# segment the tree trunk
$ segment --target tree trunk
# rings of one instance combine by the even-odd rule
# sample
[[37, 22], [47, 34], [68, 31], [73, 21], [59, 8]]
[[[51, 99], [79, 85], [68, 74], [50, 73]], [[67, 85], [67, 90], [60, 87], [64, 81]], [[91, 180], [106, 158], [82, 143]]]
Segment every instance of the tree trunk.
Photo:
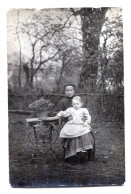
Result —
[[33, 69], [34, 71], [33, 66], [35, 57], [34, 56], [35, 56], [34, 53], [34, 46], [32, 50], [33, 50], [33, 55], [32, 60], [31, 58], [31, 63], [30, 76], [30, 87], [32, 91], [33, 87], [33, 76], [34, 78], [33, 72], [34, 74]]
[[25, 73], [26, 78], [26, 82], [25, 86], [29, 91], [30, 87], [30, 70], [28, 66], [28, 63], [24, 63], [26, 64], [23, 64], [23, 69]]
[[57, 93], [61, 92], [60, 91], [60, 88], [62, 77], [64, 71], [65, 63], [65, 55], [63, 53], [62, 64], [62, 65], [60, 73], [59, 80], [57, 82]]
[[22, 65], [21, 58], [21, 52], [22, 54], [21, 49], [21, 43], [18, 29], [19, 27], [19, 12], [17, 9], [17, 22], [16, 31], [16, 35], [18, 40], [19, 48], [19, 68], [18, 79], [19, 89], [21, 89], [21, 63]]
[[30, 81], [30, 86], [32, 90], [33, 88], [33, 76], [31, 76]]
[[80, 15], [82, 24], [82, 28], [83, 48], [83, 64], [81, 73], [80, 77], [80, 81], [79, 86], [82, 91], [86, 89], [88, 93], [94, 93], [96, 89], [96, 84], [97, 74], [98, 64], [100, 61], [100, 54], [99, 50], [100, 36], [101, 31], [105, 16], [106, 12], [108, 8], [96, 8], [98, 9], [90, 8], [82, 8], [81, 11]]

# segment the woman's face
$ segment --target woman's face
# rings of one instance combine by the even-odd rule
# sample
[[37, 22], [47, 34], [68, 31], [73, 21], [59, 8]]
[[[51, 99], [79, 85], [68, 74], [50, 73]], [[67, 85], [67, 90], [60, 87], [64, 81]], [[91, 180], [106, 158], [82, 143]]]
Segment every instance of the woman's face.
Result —
[[65, 89], [65, 95], [68, 97], [72, 97], [74, 94], [75, 93], [74, 88], [73, 86], [66, 86]]

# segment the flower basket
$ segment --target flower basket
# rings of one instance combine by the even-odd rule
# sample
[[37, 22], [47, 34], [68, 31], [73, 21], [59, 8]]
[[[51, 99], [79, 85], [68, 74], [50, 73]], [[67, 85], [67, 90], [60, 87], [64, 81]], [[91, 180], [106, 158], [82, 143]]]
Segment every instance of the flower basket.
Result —
[[43, 98], [39, 100], [37, 100], [31, 104], [29, 106], [30, 110], [32, 110], [34, 114], [35, 113], [38, 117], [38, 118], [42, 120], [43, 119], [47, 118], [48, 112], [49, 114], [49, 111], [53, 110], [54, 106], [54, 104], [50, 102], [51, 101]]

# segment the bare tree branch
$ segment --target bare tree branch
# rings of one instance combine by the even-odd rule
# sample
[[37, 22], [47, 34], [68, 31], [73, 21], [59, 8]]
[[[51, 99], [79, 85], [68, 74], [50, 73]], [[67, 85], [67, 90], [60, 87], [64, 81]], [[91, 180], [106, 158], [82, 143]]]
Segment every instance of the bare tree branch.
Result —
[[38, 66], [33, 73], [33, 77], [35, 75], [38, 70], [43, 64], [52, 59], [56, 57], [55, 56], [60, 52], [58, 50], [52, 57], [48, 57], [48, 59], [41, 61], [40, 62]]

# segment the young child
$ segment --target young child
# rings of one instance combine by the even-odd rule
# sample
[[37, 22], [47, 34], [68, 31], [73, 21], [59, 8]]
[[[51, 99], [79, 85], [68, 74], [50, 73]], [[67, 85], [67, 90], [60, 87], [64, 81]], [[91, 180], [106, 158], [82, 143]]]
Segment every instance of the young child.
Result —
[[62, 147], [67, 148], [67, 147], [69, 143], [70, 139], [78, 137], [88, 133], [91, 131], [91, 126], [90, 128], [89, 124], [91, 121], [91, 117], [87, 109], [86, 108], [82, 108], [83, 104], [82, 100], [80, 96], [75, 96], [72, 100], [72, 106], [74, 107], [71, 107], [64, 111], [60, 111], [57, 115], [59, 117], [68, 117], [73, 118], [67, 122], [62, 129], [60, 133], [61, 140], [62, 146]]
[[[87, 109], [86, 108], [82, 108], [83, 104], [82, 100], [80, 96], [75, 96], [72, 100], [72, 107], [69, 108], [64, 111], [60, 111], [55, 117], [53, 117], [54, 119], [62, 117], [70, 117], [70, 120], [65, 124], [60, 133], [62, 147], [66, 149], [70, 141], [70, 139], [73, 139], [82, 136], [86, 134], [88, 140], [89, 140], [89, 145], [86, 145], [86, 147], [84, 148], [84, 146], [82, 152], [85, 149], [92, 149], [93, 147], [92, 143], [91, 145], [92, 139], [90, 141], [90, 135], [87, 134], [91, 131], [91, 126], [90, 128], [89, 124], [91, 121], [91, 117]], [[50, 118], [53, 119], [50, 117], [46, 118], [49, 120]], [[88, 141], [87, 143], [85, 144], [88, 144]]]

